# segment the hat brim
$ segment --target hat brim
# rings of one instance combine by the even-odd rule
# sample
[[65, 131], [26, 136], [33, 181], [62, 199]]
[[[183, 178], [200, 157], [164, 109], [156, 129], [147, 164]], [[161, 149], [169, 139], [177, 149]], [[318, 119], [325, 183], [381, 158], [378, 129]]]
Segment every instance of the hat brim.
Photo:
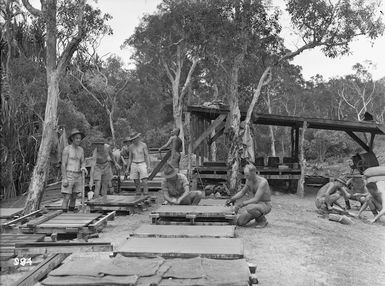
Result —
[[81, 139], [82, 141], [85, 137], [85, 134], [84, 133], [79, 131], [79, 132], [74, 133], [69, 136], [68, 139], [69, 142], [73, 142], [72, 141], [73, 136], [80, 134], [81, 135]]
[[136, 134], [135, 136], [131, 137], [128, 138], [128, 141], [131, 141], [141, 136], [141, 133]]
[[163, 177], [167, 179], [167, 178], [171, 178], [177, 175], [178, 171], [176, 170], [175, 169], [172, 173], [168, 174], [167, 175], [163, 173]]
[[344, 180], [337, 178], [335, 181], [342, 183], [344, 186], [347, 186], [347, 182], [344, 181]]

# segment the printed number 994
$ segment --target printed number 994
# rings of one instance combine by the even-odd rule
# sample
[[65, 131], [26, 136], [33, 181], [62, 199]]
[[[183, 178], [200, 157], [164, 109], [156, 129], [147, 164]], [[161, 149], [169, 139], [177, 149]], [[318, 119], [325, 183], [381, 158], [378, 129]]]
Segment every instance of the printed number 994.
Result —
[[25, 258], [23, 257], [21, 258], [15, 258], [14, 260], [14, 264], [15, 266], [19, 265], [24, 266], [27, 264], [32, 265], [32, 261], [30, 257], [29, 258]]

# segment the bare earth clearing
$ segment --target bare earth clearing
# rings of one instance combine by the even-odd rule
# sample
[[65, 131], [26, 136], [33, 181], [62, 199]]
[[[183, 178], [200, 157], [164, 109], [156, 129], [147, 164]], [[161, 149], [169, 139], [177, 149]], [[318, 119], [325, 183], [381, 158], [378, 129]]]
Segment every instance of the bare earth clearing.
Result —
[[[246, 259], [257, 265], [257, 275], [261, 285], [301, 285], [305, 286], [314, 285], [361, 285], [385, 285], [385, 217], [378, 223], [371, 225], [366, 222], [355, 220], [353, 225], [343, 225], [320, 217], [314, 210], [314, 191], [308, 190], [305, 199], [300, 199], [296, 196], [278, 193], [273, 196], [273, 211], [268, 215], [269, 225], [265, 229], [245, 228], [237, 228], [237, 236], [244, 239]], [[158, 206], [154, 206], [142, 214], [137, 214], [130, 216], [119, 216], [106, 227], [97, 239], [91, 241], [111, 241], [115, 247], [122, 243], [134, 229], [144, 223], [151, 223], [147, 213]], [[11, 285], [11, 281], [15, 281], [22, 275], [18, 274], [2, 276], [1, 285]], [[372, 216], [369, 211], [363, 214], [368, 218]], [[357, 212], [357, 205], [353, 204], [353, 212]], [[97, 254], [90, 254], [90, 256], [97, 256]], [[79, 256], [84, 254], [73, 254]]]

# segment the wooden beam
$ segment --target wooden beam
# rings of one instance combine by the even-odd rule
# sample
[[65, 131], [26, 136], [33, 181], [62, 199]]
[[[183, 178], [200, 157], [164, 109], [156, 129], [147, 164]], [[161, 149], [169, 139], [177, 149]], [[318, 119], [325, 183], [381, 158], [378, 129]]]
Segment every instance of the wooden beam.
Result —
[[354, 132], [350, 131], [346, 131], [347, 134], [356, 142], [365, 150], [368, 152], [370, 152], [371, 151], [369, 146], [367, 146], [367, 144], [360, 139]]
[[32, 220], [27, 223], [26, 226], [31, 228], [36, 227], [36, 226], [45, 222], [59, 215], [64, 212], [62, 210], [58, 210], [53, 212], [52, 212], [35, 219]]
[[218, 127], [216, 130], [216, 131], [215, 135], [208, 140], [208, 144], [210, 145], [214, 142], [224, 133], [225, 128], [225, 124], [223, 121]]
[[225, 119], [226, 118], [226, 114], [222, 114], [218, 116], [213, 122], [200, 136], [193, 144], [192, 152], [193, 151], [203, 142], [203, 140], [209, 136], [210, 136], [211, 132], [217, 128]]
[[2, 226], [5, 227], [9, 227], [16, 223], [21, 222], [27, 219], [32, 216], [36, 215], [43, 212], [42, 211], [41, 209], [36, 211], [35, 211], [23, 216], [8, 222], [3, 224]]
[[294, 136], [294, 129], [295, 128], [291, 127], [291, 157], [293, 158], [295, 157], [295, 153], [294, 149], [295, 151]]
[[171, 151], [168, 151], [161, 161], [159, 163], [154, 169], [148, 178], [148, 180], [152, 180], [161, 169], [166, 163], [171, 156]]
[[300, 132], [299, 127], [295, 127], [295, 148], [294, 157], [297, 162], [299, 161], [299, 130]]
[[373, 152], [374, 141], [376, 134], [375, 133], [371, 133], [371, 137], [369, 145], [370, 151]]
[[52, 254], [50, 255], [32, 270], [32, 272], [27, 273], [21, 278], [17, 281], [15, 285], [18, 286], [25, 286], [34, 285], [37, 283], [51, 271], [54, 269], [64, 261], [70, 254], [66, 254], [60, 253], [62, 254]]

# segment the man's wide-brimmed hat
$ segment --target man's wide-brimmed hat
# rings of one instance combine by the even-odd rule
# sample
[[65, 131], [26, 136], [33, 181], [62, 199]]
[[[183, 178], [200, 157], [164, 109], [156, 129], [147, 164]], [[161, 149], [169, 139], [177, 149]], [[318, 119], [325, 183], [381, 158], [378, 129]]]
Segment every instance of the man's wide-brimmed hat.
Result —
[[92, 144], [96, 145], [97, 144], [105, 144], [106, 142], [107, 141], [103, 138], [97, 138], [93, 140], [92, 143]]
[[142, 133], [134, 132], [127, 138], [130, 142], [131, 141], [141, 136], [141, 134]]
[[167, 178], [171, 178], [175, 176], [178, 172], [172, 165], [168, 164], [166, 164], [164, 168], [163, 175], [163, 177], [167, 179]]
[[346, 186], [347, 186], [347, 182], [345, 178], [341, 177], [338, 178], [334, 180], [338, 182], [339, 182]]
[[70, 135], [69, 134], [68, 139], [69, 143], [72, 143], [72, 137], [78, 134], [82, 135], [81, 136], [81, 139], [84, 139], [85, 135], [84, 133], [80, 131], [76, 128], [74, 128], [73, 130], [72, 128]]
[[123, 141], [123, 143], [128, 142], [132, 141], [131, 140], [130, 137], [125, 137]]

